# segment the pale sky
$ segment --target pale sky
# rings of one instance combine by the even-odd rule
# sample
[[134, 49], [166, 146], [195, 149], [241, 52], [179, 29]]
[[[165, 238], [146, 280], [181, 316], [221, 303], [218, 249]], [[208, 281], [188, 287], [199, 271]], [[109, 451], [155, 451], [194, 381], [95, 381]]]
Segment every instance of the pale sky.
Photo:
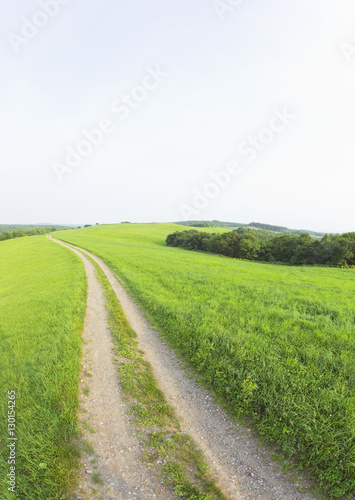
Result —
[[355, 4], [353, 0], [109, 0], [23, 0], [19, 2], [1, 1], [0, 34], [1, 172], [0, 223], [96, 223], [168, 221], [187, 219], [215, 219], [247, 223], [253, 221], [328, 232], [354, 231], [355, 139]]

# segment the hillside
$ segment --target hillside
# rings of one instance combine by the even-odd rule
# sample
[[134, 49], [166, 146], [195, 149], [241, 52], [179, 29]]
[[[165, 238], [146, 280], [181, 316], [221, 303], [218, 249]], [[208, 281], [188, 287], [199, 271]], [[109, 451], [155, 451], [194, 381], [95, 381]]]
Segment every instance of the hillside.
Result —
[[[176, 224], [121, 224], [92, 227], [55, 234], [61, 239], [93, 252], [107, 263], [171, 345], [177, 349], [200, 375], [231, 407], [236, 415], [252, 418], [258, 431], [268, 439], [277, 442], [286, 456], [294, 459], [324, 486], [330, 486], [334, 498], [339, 498], [348, 491], [355, 493], [355, 447], [353, 425], [355, 410], [355, 337], [353, 292], [355, 276], [353, 270], [315, 267], [293, 267], [242, 261], [165, 246], [166, 235], [183, 228]], [[227, 228], [207, 228], [207, 232], [226, 232]]]
[[176, 224], [187, 226], [198, 227], [218, 227], [241, 228], [248, 228], [269, 231], [273, 233], [284, 233], [288, 234], [299, 235], [303, 233], [307, 233], [315, 237], [321, 237], [325, 235], [325, 233], [308, 230], [298, 229], [290, 229], [286, 227], [261, 223], [253, 222], [246, 224], [234, 222], [226, 222], [215, 220], [210, 221], [180, 221]]

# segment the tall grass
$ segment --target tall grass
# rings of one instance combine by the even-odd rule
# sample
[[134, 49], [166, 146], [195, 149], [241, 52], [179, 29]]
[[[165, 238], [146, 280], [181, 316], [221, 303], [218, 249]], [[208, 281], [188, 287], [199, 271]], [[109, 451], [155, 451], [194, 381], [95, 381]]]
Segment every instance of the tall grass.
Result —
[[[0, 497], [6, 499], [42, 500], [65, 498], [65, 492], [73, 480], [73, 470], [78, 453], [74, 441], [77, 434], [78, 381], [81, 356], [81, 335], [86, 299], [86, 280], [82, 263], [73, 253], [51, 242], [42, 236], [0, 242], [0, 251], [0, 436], [1, 440], [0, 467]], [[7, 482], [9, 450], [6, 446], [8, 434], [7, 421], [8, 391], [16, 391], [16, 493], [9, 492]]]
[[355, 493], [355, 278], [355, 270], [316, 268], [297, 268], [232, 260], [218, 256], [202, 254], [163, 246], [166, 235], [180, 228], [174, 224], [102, 226], [56, 234], [63, 239], [92, 251], [107, 262], [146, 311], [151, 320], [159, 327], [171, 344], [186, 356], [194, 367], [234, 409], [236, 414], [252, 416], [260, 432], [269, 439], [278, 442], [286, 455], [295, 458], [301, 467], [310, 471], [323, 487], [330, 489], [330, 496], [337, 498], [347, 492]]

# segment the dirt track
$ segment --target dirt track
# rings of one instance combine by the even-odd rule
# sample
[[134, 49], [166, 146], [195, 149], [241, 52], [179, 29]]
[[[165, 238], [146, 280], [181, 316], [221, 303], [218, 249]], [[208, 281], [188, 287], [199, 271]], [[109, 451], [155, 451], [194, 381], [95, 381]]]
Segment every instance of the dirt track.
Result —
[[[104, 487], [96, 487], [104, 499], [127, 500], [131, 498], [169, 500], [177, 497], [167, 491], [141, 462], [139, 441], [125, 411], [125, 406], [121, 398], [111, 351], [113, 346], [109, 331], [102, 289], [95, 276], [93, 266], [82, 254], [87, 254], [97, 262], [104, 271], [120, 302], [127, 319], [137, 334], [140, 347], [145, 354], [145, 358], [152, 366], [156, 378], [166, 398], [174, 408], [181, 421], [182, 430], [192, 437], [204, 453], [206, 460], [218, 479], [219, 486], [230, 499], [263, 499], [308, 500], [316, 497], [305, 493], [297, 493], [297, 481], [294, 485], [271, 459], [271, 453], [258, 444], [248, 429], [231, 421], [227, 414], [215, 403], [209, 393], [197, 385], [186, 373], [176, 356], [145, 318], [141, 311], [107, 266], [95, 256], [81, 249], [77, 249], [52, 239], [74, 251], [83, 259], [89, 283], [88, 303], [83, 335], [85, 343], [83, 373], [89, 369], [92, 376], [83, 378], [89, 389], [88, 397], [82, 397], [81, 410], [87, 412], [83, 418], [95, 430], [95, 434], [87, 434], [92, 442], [97, 460], [97, 470], [104, 482]], [[83, 472], [82, 490], [88, 491], [90, 473]], [[87, 493], [78, 493], [78, 498], [88, 498]], [[88, 463], [85, 469], [90, 471], [93, 466]], [[87, 462], [92, 457], [86, 456]]]

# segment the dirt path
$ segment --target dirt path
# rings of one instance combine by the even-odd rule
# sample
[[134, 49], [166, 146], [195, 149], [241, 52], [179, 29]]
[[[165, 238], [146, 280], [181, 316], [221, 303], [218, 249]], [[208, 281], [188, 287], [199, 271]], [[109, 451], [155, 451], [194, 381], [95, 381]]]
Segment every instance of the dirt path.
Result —
[[[147, 322], [139, 308], [125, 290], [108, 267], [99, 258], [84, 250], [78, 249], [96, 261], [103, 270], [113, 288], [131, 326], [137, 333], [139, 345], [145, 354], [145, 358], [151, 365], [160, 387], [180, 418], [182, 430], [191, 436], [202, 450], [210, 467], [214, 471], [221, 488], [230, 499], [310, 500], [316, 498], [310, 494], [297, 492], [298, 483], [293, 484], [271, 459], [271, 453], [259, 445], [248, 429], [231, 421], [227, 414], [215, 403], [209, 393], [197, 385], [186, 373], [176, 356], [154, 328]], [[106, 484], [113, 483], [116, 493], [103, 498], [125, 499], [134, 498], [144, 499], [159, 498], [166, 500], [176, 497], [156, 486], [156, 481], [144, 468], [139, 459], [139, 444], [132, 431], [119, 394], [119, 389], [109, 352], [113, 345], [109, 334], [102, 290], [94, 275], [93, 266], [73, 247], [64, 245], [76, 252], [84, 261], [89, 281], [88, 307], [84, 335], [90, 342], [86, 347], [85, 357], [92, 360], [92, 386], [88, 397], [84, 403], [91, 416], [90, 424], [96, 431], [92, 439], [95, 451], [100, 458], [98, 470]], [[134, 490], [140, 484], [136, 474], [145, 482], [145, 491]]]
[[[83, 426], [84, 439], [90, 443], [93, 449], [84, 451], [83, 460], [82, 480], [74, 498], [86, 499], [91, 498], [110, 500], [148, 499], [165, 500], [176, 499], [158, 481], [149, 469], [142, 464], [140, 457], [141, 451], [136, 428], [130, 423], [121, 394], [113, 354], [114, 346], [110, 333], [103, 291], [95, 275], [94, 266], [78, 251], [71, 249], [83, 260], [88, 280], [88, 300], [83, 333], [84, 347], [82, 367], [82, 389], [80, 397], [80, 421]], [[96, 476], [102, 480], [103, 485], [97, 484]], [[98, 492], [93, 494], [93, 489]]]

